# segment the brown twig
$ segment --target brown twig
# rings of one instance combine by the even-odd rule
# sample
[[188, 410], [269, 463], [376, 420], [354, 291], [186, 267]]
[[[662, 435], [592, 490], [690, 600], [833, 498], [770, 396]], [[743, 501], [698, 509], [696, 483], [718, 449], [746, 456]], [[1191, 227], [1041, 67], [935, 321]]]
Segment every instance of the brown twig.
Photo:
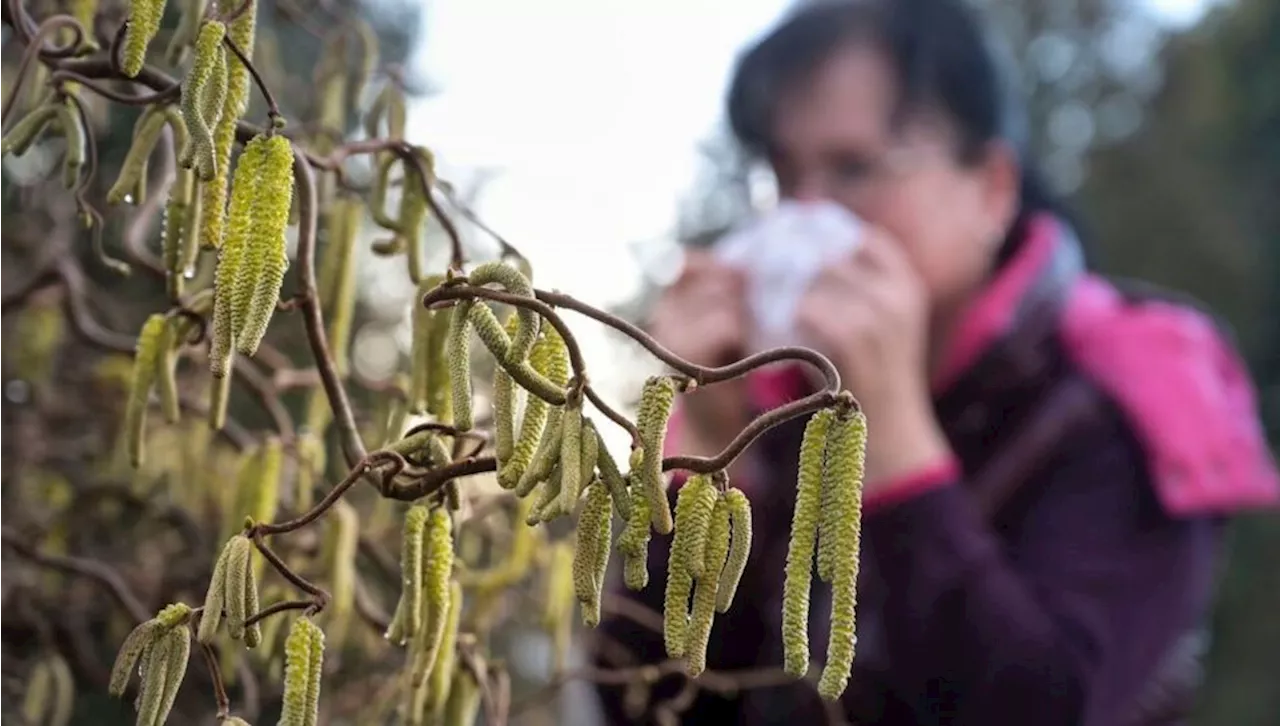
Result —
[[247, 627], [255, 624], [268, 617], [275, 614], [292, 610], [304, 610], [314, 607], [315, 602], [310, 600], [290, 600], [275, 603], [265, 608], [245, 619], [245, 626]]
[[119, 573], [105, 563], [92, 559], [59, 555], [42, 552], [6, 526], [0, 533], [4, 545], [8, 546], [17, 554], [37, 564], [64, 572], [83, 576], [93, 580], [104, 586], [137, 623], [150, 619], [147, 609], [129, 587]]
[[254, 525], [248, 534], [256, 540], [261, 537], [288, 533], [304, 527], [319, 518], [341, 498], [349, 488], [359, 481], [363, 476], [377, 468], [390, 465], [391, 469], [384, 473], [384, 481], [388, 480], [404, 469], [407, 464], [401, 455], [388, 451], [377, 451], [368, 455], [353, 468], [344, 480], [340, 483], [309, 511], [292, 520], [277, 524], [262, 523]]
[[[199, 643], [200, 648], [206, 668], [212, 681], [217, 709], [217, 719], [226, 718], [230, 710], [230, 701], [223, 682], [217, 656], [214, 650], [210, 645]], [[193, 638], [195, 626], [194, 622], [189, 622], [188, 626], [193, 630]], [[197, 620], [192, 617], [192, 621]]]

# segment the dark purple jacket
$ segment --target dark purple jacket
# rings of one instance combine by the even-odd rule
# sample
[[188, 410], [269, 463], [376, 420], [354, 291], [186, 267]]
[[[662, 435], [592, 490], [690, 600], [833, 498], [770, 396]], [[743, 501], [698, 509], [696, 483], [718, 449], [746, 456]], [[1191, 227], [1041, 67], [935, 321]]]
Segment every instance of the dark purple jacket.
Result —
[[[889, 495], [864, 504], [856, 666], [839, 710], [858, 724], [985, 726], [1121, 726], [1176, 722], [1183, 704], [1162, 703], [1178, 685], [1180, 658], [1210, 609], [1224, 517], [1235, 510], [1276, 502], [1277, 481], [1241, 367], [1204, 316], [1180, 304], [1127, 298], [1084, 271], [1078, 246], [1063, 226], [1043, 218], [966, 315], [935, 396], [936, 411], [956, 455], [956, 462], [889, 488]], [[748, 451], [760, 476], [743, 483], [755, 511], [755, 539], [747, 570], [731, 610], [715, 619], [707, 667], [721, 671], [781, 665], [781, 593], [803, 420], [769, 432]], [[797, 683], [725, 697], [702, 692], [683, 718], [685, 724], [816, 724], [829, 720], [812, 687]], [[630, 649], [629, 663], [656, 663], [666, 659], [661, 636], [620, 617], [602, 622], [598, 664], [618, 666], [617, 645]], [[649, 553], [650, 586], [638, 594], [614, 584], [613, 590], [661, 612], [670, 537], [654, 537]], [[811, 653], [821, 663], [825, 651], [830, 589], [815, 578], [811, 610]], [[652, 722], [652, 710], [635, 719], [624, 706], [622, 688], [599, 688], [610, 723]], [[684, 678], [673, 675], [655, 686], [650, 704], [675, 697]], [[764, 406], [805, 395], [801, 387]]]

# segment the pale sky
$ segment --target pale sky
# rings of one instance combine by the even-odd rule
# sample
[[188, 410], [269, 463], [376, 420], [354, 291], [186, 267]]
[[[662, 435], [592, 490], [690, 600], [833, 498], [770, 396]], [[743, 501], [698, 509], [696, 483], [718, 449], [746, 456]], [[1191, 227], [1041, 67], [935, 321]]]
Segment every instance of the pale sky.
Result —
[[[779, 0], [548, 0], [429, 0], [421, 55], [418, 60], [440, 93], [415, 107], [410, 124], [412, 139], [433, 148], [447, 178], [450, 169], [489, 168], [498, 172], [477, 205], [481, 216], [533, 259], [540, 287], [556, 287], [600, 306], [625, 299], [636, 292], [640, 271], [631, 251], [635, 244], [662, 238], [672, 229], [679, 196], [693, 181], [698, 163], [696, 145], [716, 127], [732, 61], [743, 44], [767, 28], [788, 5]], [[589, 361], [606, 356], [606, 364], [593, 364], [594, 379], [605, 389], [622, 390], [634, 385], [636, 374], [607, 364], [609, 346], [590, 332], [583, 339]], [[1148, 0], [1173, 24], [1189, 23], [1202, 11], [1206, 0]]]

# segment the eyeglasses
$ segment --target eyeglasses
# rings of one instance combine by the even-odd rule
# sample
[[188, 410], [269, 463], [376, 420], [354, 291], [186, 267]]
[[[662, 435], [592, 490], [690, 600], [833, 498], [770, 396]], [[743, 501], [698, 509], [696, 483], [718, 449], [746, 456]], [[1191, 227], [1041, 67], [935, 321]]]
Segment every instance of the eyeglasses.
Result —
[[774, 167], [777, 172], [780, 190], [786, 196], [797, 198], [836, 198], [847, 201], [867, 200], [926, 165], [937, 151], [928, 144], [897, 141], [884, 151], [871, 155], [848, 151], [836, 151], [824, 156], [815, 169], [800, 170], [789, 168], [788, 164], [775, 162]]

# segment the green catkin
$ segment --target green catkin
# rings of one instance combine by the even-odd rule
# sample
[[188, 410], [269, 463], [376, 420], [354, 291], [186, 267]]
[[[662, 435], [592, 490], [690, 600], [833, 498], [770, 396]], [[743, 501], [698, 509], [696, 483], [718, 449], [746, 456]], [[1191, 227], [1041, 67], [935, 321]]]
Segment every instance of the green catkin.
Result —
[[165, 52], [166, 61], [172, 66], [179, 66], [184, 62], [189, 48], [197, 38], [201, 22], [204, 15], [207, 0], [182, 0], [182, 7], [177, 25]]
[[668, 563], [668, 576], [664, 602], [664, 642], [669, 658], [681, 658], [685, 656], [689, 624], [689, 602], [693, 587], [694, 579], [688, 567], [689, 538], [695, 528], [691, 523], [701, 505], [703, 494], [709, 486], [713, 496], [716, 491], [707, 476], [693, 476], [678, 491], [673, 536]]
[[528, 496], [539, 482], [546, 481], [559, 460], [562, 434], [562, 410], [558, 408], [550, 412], [548, 422], [528, 467], [521, 476], [515, 488], [516, 495], [520, 497]]
[[602, 481], [609, 490], [615, 511], [619, 518], [625, 521], [630, 521], [632, 508], [626, 480], [617, 465], [607, 446], [600, 436], [597, 427], [588, 419], [584, 419], [584, 441], [588, 438], [592, 438], [596, 442], [597, 448], [594, 464]]
[[421, 165], [405, 163], [398, 223], [400, 235], [404, 240], [407, 251], [410, 279], [416, 283], [424, 277], [423, 264], [422, 233], [428, 210], [424, 186], [430, 182], [429, 178], [424, 180], [418, 170], [420, 166], [426, 170], [429, 176], [432, 162], [421, 147], [414, 147], [415, 154], [425, 158]]
[[174, 642], [167, 637], [161, 637], [156, 639], [144, 658], [144, 666], [141, 679], [142, 685], [138, 698], [137, 708], [138, 712], [137, 726], [158, 726], [163, 723], [161, 710], [165, 700], [170, 661]]
[[654, 530], [660, 534], [670, 534], [673, 527], [672, 516], [666, 494], [666, 482], [661, 468], [663, 447], [668, 422], [674, 402], [675, 382], [667, 376], [655, 376], [648, 378], [643, 388], [637, 419], [637, 424], [643, 449], [643, 457], [638, 474], [633, 475], [633, 483], [642, 487], [649, 495], [651, 519]]
[[449, 372], [434, 367], [435, 356], [431, 344], [439, 340], [433, 336], [435, 318], [445, 313], [430, 310], [421, 304], [421, 299], [443, 281], [443, 277], [432, 275], [423, 279], [418, 285], [411, 313], [412, 336], [411, 357], [411, 375], [409, 391], [409, 407], [411, 412], [421, 415], [429, 411], [430, 386], [434, 379], [440, 376], [446, 376]]
[[527, 522], [530, 526], [540, 523], [548, 522], [560, 515], [559, 503], [562, 484], [562, 467], [556, 462], [550, 473], [539, 489], [539, 495], [531, 510]]
[[859, 568], [862, 495], [866, 439], [866, 420], [861, 412], [856, 410], [835, 416], [828, 438], [824, 486], [834, 490], [834, 506], [840, 512], [835, 524], [826, 534], [834, 541], [834, 575], [832, 590], [831, 627], [826, 661], [818, 685], [819, 695], [829, 700], [838, 699], [847, 686], [854, 658], [856, 641], [856, 593]]
[[169, 191], [162, 219], [162, 244], [168, 297], [172, 300], [179, 299], [183, 293], [186, 275], [194, 264], [196, 250], [187, 248], [186, 243], [193, 238], [188, 234], [194, 199], [194, 174], [191, 170], [179, 168], [176, 172], [175, 180]]
[[401, 558], [402, 595], [398, 611], [403, 619], [399, 628], [389, 629], [386, 637], [398, 646], [419, 633], [422, 622], [424, 587], [422, 576], [424, 551], [424, 540], [430, 513], [427, 507], [416, 504], [406, 512], [402, 537]]
[[164, 724], [173, 707], [185, 676], [190, 657], [191, 643], [190, 630], [184, 627], [176, 627], [169, 630], [165, 637], [168, 642], [168, 655], [165, 672], [165, 685], [159, 711], [153, 723], [157, 726]]
[[648, 509], [648, 496], [638, 487], [633, 486], [628, 488], [626, 495], [630, 500], [630, 508], [631, 516], [626, 518], [624, 527], [617, 544], [619, 551], [628, 556], [639, 557], [646, 555], [651, 534], [650, 519]]
[[108, 204], [117, 204], [126, 199], [134, 204], [141, 204], [143, 200], [137, 198], [136, 191], [141, 186], [145, 188], [145, 169], [148, 158], [153, 151], [167, 120], [162, 106], [155, 105], [147, 107], [139, 117], [135, 125], [131, 144], [122, 163], [117, 179], [107, 194]]
[[[594, 427], [586, 416], [582, 416], [581, 445], [579, 460], [580, 482], [588, 485], [596, 476], [595, 471], [600, 449], [602, 445]], [[564, 497], [562, 507], [565, 514], [571, 514], [577, 505], [578, 497]], [[606, 490], [612, 495], [612, 491], [606, 486]]]
[[145, 436], [146, 414], [150, 391], [154, 381], [167, 322], [163, 314], [154, 314], [144, 323], [137, 342], [130, 392], [126, 406], [125, 424], [131, 463], [135, 469], [141, 467], [145, 453]]
[[[250, 566], [244, 584], [245, 601], [246, 605], [245, 610], [247, 616], [251, 617], [260, 611], [260, 601], [256, 575], [252, 566]], [[260, 621], [244, 625], [244, 633], [243, 640], [247, 648], [256, 648], [262, 641], [263, 635]], [[252, 561], [252, 553], [249, 557]]]
[[[214, 132], [220, 118], [210, 115], [210, 102], [220, 89], [224, 105], [227, 86], [227, 65], [223, 45], [226, 29], [225, 24], [211, 19], [201, 26], [195, 45], [195, 60], [182, 84], [181, 109], [191, 142], [179, 153], [178, 162], [181, 167], [196, 170], [199, 180], [206, 182], [214, 181], [217, 171]], [[218, 114], [222, 113], [222, 108], [216, 108]]]
[[18, 157], [22, 156], [50, 125], [58, 114], [59, 105], [54, 103], [46, 103], [33, 110], [16, 123], [8, 133], [4, 135], [3, 140], [0, 144], [0, 154], [7, 155], [11, 153]]
[[686, 531], [682, 540], [684, 549], [677, 554], [684, 559], [684, 563], [691, 576], [698, 580], [703, 578], [713, 510], [716, 506], [719, 498], [716, 489], [709, 476], [703, 475], [693, 475], [684, 486], [696, 487], [690, 493], [691, 500], [688, 517], [685, 523]]
[[697, 579], [686, 645], [687, 672], [690, 677], [698, 677], [706, 668], [706, 653], [717, 605], [720, 578], [730, 547], [730, 506], [723, 495], [716, 498], [708, 533], [702, 569], [705, 575]]
[[121, 47], [121, 70], [128, 78], [134, 78], [139, 74], [145, 64], [147, 48], [159, 30], [165, 7], [165, 0], [130, 0], [127, 25]]
[[751, 550], [753, 534], [751, 503], [740, 489], [730, 488], [724, 496], [731, 519], [731, 543], [726, 563], [721, 574], [716, 599], [716, 611], [724, 614], [729, 610], [745, 570]]
[[648, 585], [649, 577], [647, 562], [647, 558], [643, 556], [624, 555], [624, 583], [627, 588], [633, 591], [641, 591]]
[[197, 634], [198, 641], [206, 645], [211, 644], [216, 636], [228, 596], [226, 584], [227, 580], [227, 572], [230, 566], [230, 551], [235, 540], [233, 537], [221, 550], [215, 564], [207, 590]]
[[61, 126], [66, 147], [63, 171], [63, 184], [68, 189], [74, 189], [79, 182], [80, 172], [84, 165], [86, 152], [85, 141], [86, 136], [85, 121], [76, 101], [68, 94], [58, 107], [57, 118]]
[[[514, 452], [504, 467], [499, 471], [499, 483], [506, 489], [515, 488], [522, 480], [522, 476], [531, 465], [545, 429], [549, 426], [550, 405], [544, 400], [534, 395], [528, 395], [518, 436], [515, 443]], [[536, 372], [544, 376], [554, 385], [561, 388], [567, 384], [569, 375], [569, 364], [567, 351], [563, 339], [553, 326], [546, 325], [530, 354], [530, 364]], [[558, 410], [553, 415], [560, 416]]]
[[561, 470], [560, 512], [567, 514], [572, 513], [575, 509], [583, 487], [587, 483], [583, 479], [582, 451], [583, 447], [582, 422], [582, 398], [570, 399], [563, 409], [561, 443], [559, 458]]
[[161, 335], [156, 363], [156, 382], [163, 413], [168, 423], [177, 423], [180, 419], [180, 409], [176, 378], [178, 355], [182, 342], [178, 335], [178, 327], [176, 319], [167, 320]]
[[812, 416], [805, 428], [800, 455], [796, 501], [789, 541], [784, 583], [782, 636], [784, 648], [784, 670], [792, 676], [803, 677], [809, 667], [809, 650], [808, 633], [809, 601], [813, 562], [822, 495], [823, 456], [834, 415], [830, 409], [823, 409]]
[[119, 650], [111, 672], [108, 691], [111, 696], [123, 696], [139, 660], [144, 651], [151, 646], [152, 642], [163, 631], [163, 625], [155, 618], [144, 622], [133, 629], [122, 644]]
[[830, 471], [832, 451], [830, 449], [834, 436], [834, 423], [833, 428], [829, 433], [823, 456], [822, 490], [819, 521], [817, 534], [816, 569], [820, 581], [829, 583], [833, 580], [837, 559], [838, 538], [835, 534], [840, 528], [838, 503], [839, 493], [836, 487], [829, 485], [832, 480]]
[[476, 680], [467, 669], [458, 667], [452, 679], [452, 684], [441, 721], [441, 726], [474, 726], [482, 701], [482, 694]]
[[219, 726], [252, 726], [246, 721], [239, 717], [229, 716], [224, 718], [219, 722]]
[[266, 148], [255, 197], [256, 204], [252, 216], [253, 226], [249, 242], [247, 263], [242, 270], [242, 280], [249, 280], [251, 272], [256, 279], [243, 330], [237, 339], [237, 350], [244, 355], [254, 355], [266, 332], [279, 300], [280, 291], [289, 262], [286, 250], [286, 231], [294, 183], [294, 153], [290, 141], [278, 133], [265, 140]]
[[225, 240], [219, 249], [214, 284], [215, 295], [214, 312], [211, 326], [210, 363], [214, 377], [225, 377], [230, 371], [236, 347], [236, 339], [245, 324], [251, 299], [249, 292], [253, 289], [244, 281], [247, 277], [245, 268], [249, 267], [249, 248], [252, 231], [252, 213], [257, 192], [256, 181], [265, 158], [265, 144], [256, 136], [246, 146], [239, 158], [232, 192], [230, 222]]
[[355, 596], [356, 562], [359, 538], [359, 518], [356, 509], [344, 500], [339, 500], [331, 510], [332, 516], [328, 527], [330, 566], [330, 601], [325, 613], [330, 638], [334, 647], [341, 649], [354, 610]]
[[244, 621], [248, 618], [247, 585], [252, 576], [250, 557], [252, 546], [248, 538], [242, 535], [236, 535], [228, 544], [225, 590], [225, 609], [228, 632], [233, 640], [242, 640], [244, 635]]
[[[208, 418], [211, 430], [221, 430], [225, 424], [230, 393], [231, 381], [231, 375], [225, 375], [221, 377], [214, 377], [211, 382], [210, 400]], [[229, 358], [226, 364], [228, 372], [231, 368], [233, 363]]]
[[[493, 388], [493, 414], [495, 429], [495, 455], [500, 469], [512, 458], [515, 448], [515, 383], [503, 366], [498, 365], [495, 370]], [[515, 336], [519, 328], [520, 318], [512, 314], [505, 325], [508, 336]]]
[[486, 304], [472, 305], [469, 311], [469, 321], [476, 331], [477, 335], [489, 350], [499, 365], [503, 366], [515, 381], [532, 395], [551, 401], [564, 402], [563, 386], [557, 386], [545, 377], [535, 371], [527, 360], [511, 358], [512, 344], [493, 311]]
[[[391, 174], [395, 165], [401, 162], [400, 157], [388, 152], [379, 159], [372, 186], [369, 205], [371, 215], [375, 223], [383, 228], [396, 233], [395, 240], [402, 240], [399, 220], [391, 218], [386, 212], [386, 195], [391, 183]], [[376, 132], [369, 135], [370, 138], [379, 138]]]
[[450, 583], [450, 592], [446, 620], [440, 645], [437, 651], [435, 660], [431, 669], [426, 706], [427, 712], [437, 716], [442, 714], [452, 686], [456, 659], [456, 644], [463, 602], [463, 591], [461, 585], [455, 580]]
[[294, 620], [290, 628], [285, 645], [285, 668], [283, 700], [279, 726], [305, 726], [315, 718], [311, 714], [313, 705], [310, 699], [310, 687], [312, 679], [312, 654], [313, 630], [318, 630], [308, 617], [303, 616]]
[[326, 253], [326, 263], [332, 258], [334, 269], [334, 280], [327, 290], [321, 289], [321, 299], [329, 303], [329, 322], [328, 341], [333, 355], [335, 368], [339, 375], [345, 378], [350, 372], [350, 349], [356, 304], [356, 242], [363, 208], [363, 204], [357, 199], [346, 198], [335, 204], [333, 235], [330, 239], [330, 247]]
[[37, 663], [28, 682], [22, 711], [24, 724], [37, 724], [43, 719], [47, 705], [53, 701], [52, 672], [45, 660]]
[[472, 406], [472, 385], [470, 371], [470, 334], [471, 330], [470, 313], [473, 303], [461, 300], [452, 310], [449, 325], [447, 343], [448, 367], [452, 391], [453, 426], [459, 431], [468, 431], [473, 427]]
[[582, 607], [583, 622], [590, 628], [598, 625], [600, 618], [600, 596], [604, 584], [601, 572], [607, 567], [610, 538], [611, 507], [607, 488], [595, 480], [587, 488], [585, 500], [576, 531], [576, 541], [573, 574], [575, 597]]
[[[531, 282], [517, 269], [502, 260], [480, 264], [468, 276], [469, 283], [478, 286], [497, 283], [510, 293], [524, 297], [533, 298], [534, 294]], [[541, 318], [535, 311], [525, 308], [517, 308], [518, 329], [516, 333], [510, 335], [510, 344], [506, 359], [508, 363], [517, 363], [526, 360], [537, 339], [541, 324]]]

